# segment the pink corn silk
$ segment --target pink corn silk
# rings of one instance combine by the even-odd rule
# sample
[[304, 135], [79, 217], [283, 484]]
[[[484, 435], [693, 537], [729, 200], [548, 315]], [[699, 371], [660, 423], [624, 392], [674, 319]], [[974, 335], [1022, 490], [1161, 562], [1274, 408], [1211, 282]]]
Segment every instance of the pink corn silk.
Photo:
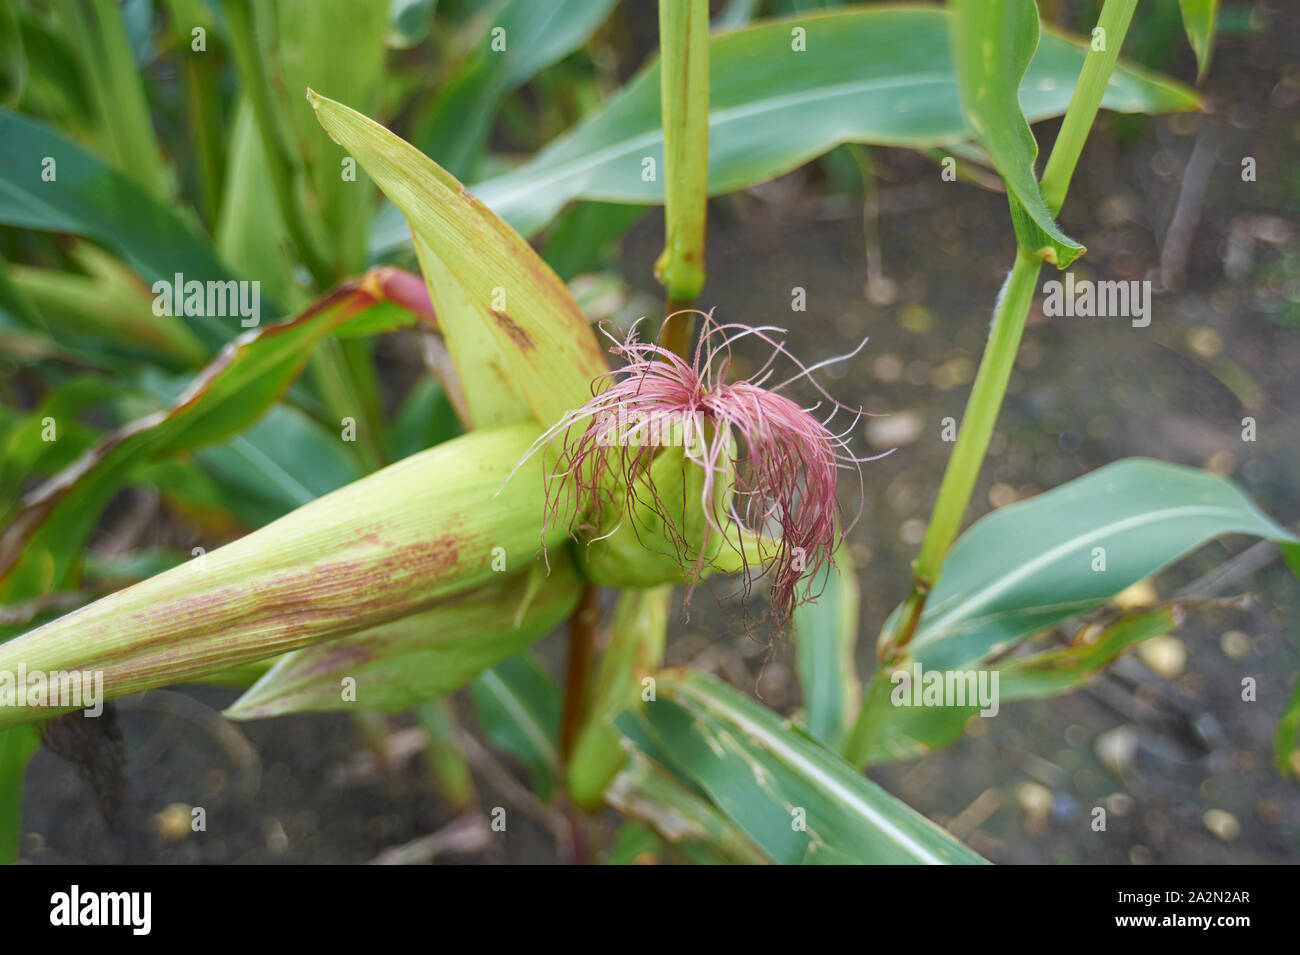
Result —
[[[593, 381], [593, 398], [548, 429], [527, 453], [531, 456], [562, 432], [566, 435], [547, 485], [547, 527], [566, 504], [577, 515], [570, 531], [601, 529], [603, 508], [612, 504], [630, 516], [637, 506], [648, 507], [664, 521], [681, 560], [696, 552], [693, 580], [699, 580], [710, 533], [724, 534], [727, 523], [760, 536], [760, 556], [771, 579], [772, 603], [777, 620], [786, 621], [797, 602], [812, 597], [809, 583], [829, 560], [834, 549], [841, 511], [835, 489], [840, 468], [857, 473], [860, 511], [863, 486], [860, 464], [883, 456], [859, 458], [849, 448], [849, 438], [864, 412], [839, 403], [811, 378], [814, 370], [855, 356], [867, 341], [850, 353], [807, 368], [771, 335], [783, 333], [782, 328], [715, 323], [710, 314], [701, 313], [705, 323], [691, 363], [655, 343], [637, 341], [635, 325], [622, 342], [604, 330], [624, 364]], [[662, 444], [628, 441], [639, 434], [653, 435], [653, 423], [681, 423], [686, 433], [682, 444], [686, 459], [704, 470], [700, 504], [706, 516], [705, 541], [688, 542], [677, 526], [685, 503], [662, 500], [648, 472]], [[749, 335], [773, 349], [766, 363], [747, 380], [727, 382], [732, 343]], [[824, 402], [805, 408], [779, 392], [800, 378], [808, 378], [832, 409], [823, 420], [813, 414]], [[767, 387], [777, 358], [788, 358], [798, 372], [776, 385]], [[730, 504], [720, 513], [714, 483], [733, 473]], [[842, 432], [831, 431], [830, 422], [842, 410], [852, 419]], [[614, 484], [626, 489], [623, 501], [606, 500]], [[574, 438], [573, 425], [586, 420], [587, 426]]]

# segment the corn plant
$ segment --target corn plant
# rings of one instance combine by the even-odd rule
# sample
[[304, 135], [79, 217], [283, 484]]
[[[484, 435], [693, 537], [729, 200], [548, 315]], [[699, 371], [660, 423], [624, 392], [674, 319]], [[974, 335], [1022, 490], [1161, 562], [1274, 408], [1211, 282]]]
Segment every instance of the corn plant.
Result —
[[[613, 810], [658, 854], [691, 861], [980, 863], [982, 857], [864, 776], [864, 767], [920, 754], [956, 738], [978, 703], [915, 711], [890, 705], [900, 672], [996, 672], [1003, 702], [1080, 688], [1128, 649], [1171, 630], [1184, 608], [1171, 601], [1116, 612], [1114, 597], [1217, 536], [1243, 533], [1274, 541], [1300, 573], [1300, 541], [1215, 474], [1150, 460], [1127, 459], [980, 519], [961, 533], [1041, 274], [1086, 252], [1056, 221], [1098, 110], [1154, 114], [1199, 108], [1194, 90], [1118, 60], [1137, 0], [1106, 0], [1090, 38], [1045, 29], [1033, 0], [953, 0], [945, 6], [856, 5], [752, 20], [742, 3], [711, 31], [705, 0], [659, 0], [659, 54], [603, 103], [580, 52], [614, 7], [612, 0], [507, 0], [482, 4], [376, 0], [184, 0], [122, 5], [104, 0], [6, 0], [0, 167], [0, 336], [23, 377], [6, 384], [0, 475], [0, 675], [0, 738], [0, 857], [15, 857], [24, 769], [33, 749], [84, 706], [43, 675], [86, 674], [107, 701], [169, 685], [206, 681], [243, 689], [224, 715], [246, 721], [308, 711], [417, 713], [431, 740], [449, 801], [469, 799], [456, 692], [465, 690], [489, 743], [525, 767], [538, 798], [562, 809], [585, 859], [609, 855], [590, 820]], [[866, 683], [857, 674], [858, 583], [847, 545], [873, 461], [857, 444], [863, 413], [851, 394], [786, 345], [781, 320], [703, 302], [707, 200], [772, 180], [844, 143], [914, 148], [1005, 189], [1016, 249], [905, 599], [884, 624]], [[745, 607], [731, 624], [794, 646], [804, 704], [782, 715], [706, 671], [663, 667], [667, 635], [707, 578], [730, 578]], [[592, 326], [576, 282], [650, 205], [664, 207], [663, 310], [626, 327]], [[88, 546], [129, 489], [150, 489], [219, 545], [103, 558]], [[424, 349], [427, 371], [394, 414], [385, 414], [375, 343], [400, 330]], [[545, 105], [535, 130], [502, 108], [538, 75], [578, 91], [582, 118]], [[1199, 61], [1209, 59], [1216, 4], [1181, 3]], [[567, 672], [557, 681], [529, 648], [567, 624]], [[1042, 651], [1030, 639], [1097, 612], [1088, 641]], [[500, 122], [537, 151], [514, 165], [488, 148]], [[1060, 132], [1039, 176], [1032, 122], [1062, 116]], [[1279, 765], [1288, 765], [1300, 703], [1295, 693], [1278, 732]], [[733, 373], [734, 353], [759, 353], [753, 374]], [[178, 76], [180, 94], [161, 98], [161, 73]]]

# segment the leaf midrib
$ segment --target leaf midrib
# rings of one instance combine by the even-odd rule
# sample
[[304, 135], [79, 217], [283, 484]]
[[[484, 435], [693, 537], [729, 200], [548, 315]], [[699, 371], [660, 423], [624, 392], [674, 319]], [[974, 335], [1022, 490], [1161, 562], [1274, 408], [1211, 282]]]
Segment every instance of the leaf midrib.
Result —
[[[662, 142], [662, 132], [657, 128], [619, 141], [602, 149], [587, 153], [580, 159], [559, 159], [549, 166], [539, 162], [540, 169], [531, 163], [501, 179], [520, 178], [524, 184], [509, 191], [492, 193], [490, 180], [474, 191], [489, 207], [496, 209], [508, 205], [518, 196], [535, 192], [549, 185], [577, 177], [613, 158]], [[875, 78], [768, 97], [757, 101], [710, 111], [709, 128], [711, 134], [723, 126], [810, 103], [881, 89], [909, 85], [942, 84], [950, 81], [950, 73], [914, 73], [900, 79], [895, 77]], [[574, 141], [585, 131], [578, 129], [558, 147]]]
[[911, 652], [930, 645], [943, 636], [943, 629], [949, 620], [969, 615], [975, 610], [986, 605], [1038, 571], [1075, 550], [1103, 537], [1166, 520], [1184, 517], [1203, 516], [1220, 516], [1233, 521], [1240, 520], [1241, 511], [1220, 506], [1186, 505], [1132, 516], [1075, 536], [1033, 558], [991, 585], [981, 586], [978, 592], [944, 612], [929, 623], [922, 623], [922, 630], [912, 644]]
[[946, 861], [921, 843], [824, 769], [773, 734], [766, 728], [719, 698], [705, 694], [689, 684], [674, 682], [674, 688], [734, 723], [762, 746], [832, 794], [845, 806], [914, 855], [918, 860], [930, 865], [944, 865]]

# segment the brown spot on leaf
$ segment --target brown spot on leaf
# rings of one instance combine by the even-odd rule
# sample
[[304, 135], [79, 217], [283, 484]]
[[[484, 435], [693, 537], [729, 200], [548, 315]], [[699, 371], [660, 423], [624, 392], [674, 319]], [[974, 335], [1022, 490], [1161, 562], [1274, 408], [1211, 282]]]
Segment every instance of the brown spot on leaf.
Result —
[[492, 309], [492, 314], [498, 325], [506, 334], [517, 348], [522, 352], [526, 352], [535, 348], [537, 343], [531, 335], [506, 314]]

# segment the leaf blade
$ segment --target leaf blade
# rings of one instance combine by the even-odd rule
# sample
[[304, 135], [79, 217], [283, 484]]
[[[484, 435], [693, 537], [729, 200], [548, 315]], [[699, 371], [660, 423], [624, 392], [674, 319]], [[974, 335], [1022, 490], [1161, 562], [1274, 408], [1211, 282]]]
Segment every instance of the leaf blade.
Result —
[[1218, 0], [1178, 0], [1186, 34], [1196, 56], [1198, 67], [1198, 80], [1203, 77], [1210, 63], [1217, 25], [1218, 7]]
[[559, 687], [530, 653], [526, 652], [506, 660], [480, 675], [471, 685], [471, 694], [480, 725], [494, 745], [518, 759], [529, 771], [534, 786], [542, 800], [548, 800], [554, 791], [559, 771], [559, 737], [562, 709], [562, 697]]
[[955, 74], [964, 112], [1007, 186], [1015, 231], [1022, 250], [1063, 269], [1085, 250], [1082, 245], [1067, 237], [1056, 224], [1039, 187], [1034, 168], [1038, 146], [1020, 104], [1019, 91], [1039, 42], [1039, 18], [1034, 0], [953, 0], [951, 26]]
[[907, 653], [931, 669], [958, 667], [1059, 621], [1094, 608], [1129, 585], [1148, 576], [1209, 540], [1230, 533], [1244, 533], [1276, 540], [1291, 561], [1300, 550], [1300, 540], [1262, 514], [1233, 484], [1206, 472], [1135, 457], [1114, 463], [1044, 494], [985, 516], [969, 528], [952, 547]]
[[[208, 247], [174, 212], [92, 154], [69, 141], [48, 126], [0, 108], [0, 138], [7, 146], [0, 154], [0, 224], [42, 231], [71, 233], [90, 238], [117, 252], [150, 284], [162, 280], [173, 282], [175, 274], [206, 281], [226, 281], [234, 278]], [[232, 337], [232, 329], [213, 317], [184, 317], [208, 347], [214, 351]], [[55, 181], [42, 181], [42, 162], [47, 157], [54, 160]], [[274, 312], [274, 304], [264, 299], [262, 307]]]
[[[668, 705], [656, 704], [646, 712], [652, 729], [668, 745], [675, 766], [707, 790], [716, 804], [777, 862], [831, 861], [836, 862], [979, 863], [983, 860], [938, 827], [866, 779], [836, 755], [783, 723], [777, 715], [703, 674], [665, 671], [660, 681]], [[806, 809], [806, 832], [792, 825], [793, 809]]]
[[[748, 187], [783, 174], [846, 141], [927, 149], [964, 142], [972, 136], [959, 107], [952, 71], [947, 12], [941, 9], [880, 7], [841, 10], [771, 21], [710, 37], [709, 195], [717, 195]], [[573, 198], [646, 205], [663, 203], [663, 181], [642, 179], [642, 160], [649, 158], [662, 168], [658, 61], [640, 72], [603, 110], [550, 144], [522, 168], [474, 186], [474, 194], [526, 236], [536, 232]], [[1022, 108], [1032, 122], [1063, 113], [1086, 53], [1072, 40], [1045, 31], [1021, 89]], [[1132, 67], [1120, 67], [1106, 91], [1104, 105], [1122, 112], [1193, 109], [1199, 100], [1185, 88]], [[409, 242], [399, 217], [380, 213], [371, 252], [391, 250]], [[790, 49], [792, 25], [806, 28], [809, 53], [799, 54]], [[770, 130], [791, 124], [801, 129], [799, 137], [773, 137]]]
[[[594, 334], [564, 284], [519, 235], [471, 194], [450, 174], [382, 126], [340, 104], [309, 91], [309, 98], [324, 129], [354, 156], [408, 220], [423, 246], [421, 252], [437, 259], [456, 281], [457, 299], [444, 303], [446, 285], [427, 275], [431, 299], [452, 353], [474, 341], [490, 340], [502, 374], [515, 385], [538, 420], [548, 426], [590, 397], [590, 383], [607, 368]], [[501, 399], [489, 406], [493, 415], [512, 416], [513, 400]], [[464, 380], [479, 372], [477, 367], [459, 366]]]
[[861, 690], [855, 661], [860, 594], [854, 566], [846, 545], [842, 545], [812, 588], [821, 594], [817, 601], [800, 604], [793, 612], [793, 628], [796, 652], [796, 671], [804, 698], [805, 720], [810, 734], [819, 741], [833, 748], [837, 747], [856, 710]]

